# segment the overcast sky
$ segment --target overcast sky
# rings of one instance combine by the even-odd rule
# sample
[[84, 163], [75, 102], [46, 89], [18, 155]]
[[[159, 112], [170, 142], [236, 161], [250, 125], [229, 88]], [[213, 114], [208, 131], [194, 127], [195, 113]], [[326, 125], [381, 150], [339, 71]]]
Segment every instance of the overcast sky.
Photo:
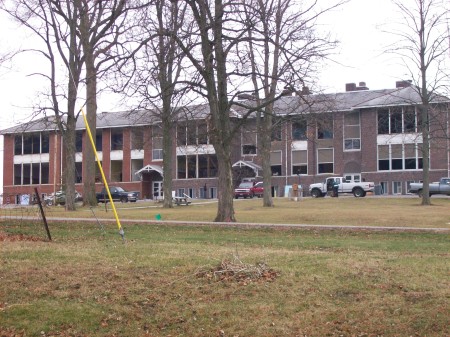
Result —
[[[341, 42], [333, 57], [334, 61], [323, 66], [319, 79], [319, 85], [327, 92], [341, 92], [345, 90], [345, 83], [354, 83], [365, 82], [369, 89], [395, 88], [395, 82], [399, 80], [408, 79], [407, 71], [393, 55], [385, 52], [388, 45], [394, 41], [394, 36], [383, 32], [389, 29], [389, 24], [400, 21], [400, 17], [397, 9], [390, 0], [351, 0], [346, 4], [323, 17], [321, 21], [321, 29], [332, 32], [333, 36]], [[28, 75], [46, 66], [36, 57], [30, 58], [24, 55], [17, 58], [13, 63], [11, 69], [0, 68], [0, 102], [1, 106], [0, 121], [0, 130], [30, 119], [31, 111], [26, 108], [36, 103], [37, 97], [36, 93], [43, 84], [39, 78]], [[30, 42], [25, 33], [20, 31], [16, 24], [10, 22], [9, 18], [0, 12], [0, 25], [2, 33], [0, 39], [0, 50], [13, 49], [19, 46], [28, 47]], [[99, 101], [98, 111], [111, 111], [119, 109], [113, 99]], [[333, 0], [319, 0], [321, 4]]]
[[[328, 92], [344, 91], [345, 83], [364, 81], [370, 89], [392, 88], [396, 80], [403, 79], [405, 71], [392, 59], [392, 55], [388, 55], [384, 52], [390, 36], [382, 31], [386, 24], [395, 20], [395, 9], [390, 0], [369, 1], [365, 0], [351, 0], [350, 2], [323, 17], [321, 21], [321, 29], [329, 31], [340, 41], [340, 45], [332, 57], [336, 62], [323, 67], [320, 77], [319, 85]], [[48, 66], [36, 56], [22, 55], [13, 60], [12, 69], [0, 69], [0, 94], [2, 110], [0, 117], [0, 129], [10, 126], [28, 119], [32, 112], [26, 108], [36, 103], [37, 97], [36, 93], [44, 83], [41, 78], [28, 75], [39, 70], [46, 71]], [[28, 32], [22, 32], [15, 23], [10, 22], [9, 18], [0, 12], [0, 23], [2, 34], [0, 41], [1, 50], [22, 47], [29, 47], [31, 42], [27, 37]], [[99, 111], [115, 110], [115, 104], [109, 100], [99, 102]], [[326, 3], [333, 0], [322, 0], [318, 2]]]

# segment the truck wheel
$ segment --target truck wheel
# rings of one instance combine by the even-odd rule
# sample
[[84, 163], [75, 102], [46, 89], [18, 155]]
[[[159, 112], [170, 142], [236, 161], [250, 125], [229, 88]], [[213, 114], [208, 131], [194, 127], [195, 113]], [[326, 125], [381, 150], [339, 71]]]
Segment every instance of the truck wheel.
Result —
[[128, 201], [126, 197], [122, 197], [121, 200], [122, 203], [126, 203]]
[[313, 189], [311, 192], [311, 196], [314, 198], [317, 198], [322, 196], [322, 192], [321, 191], [317, 189]]
[[362, 188], [358, 187], [354, 189], [353, 192], [354, 197], [364, 197], [365, 195], [364, 190]]
[[52, 206], [53, 204], [53, 200], [49, 200], [47, 201], [46, 202], [47, 207], [48, 206]]

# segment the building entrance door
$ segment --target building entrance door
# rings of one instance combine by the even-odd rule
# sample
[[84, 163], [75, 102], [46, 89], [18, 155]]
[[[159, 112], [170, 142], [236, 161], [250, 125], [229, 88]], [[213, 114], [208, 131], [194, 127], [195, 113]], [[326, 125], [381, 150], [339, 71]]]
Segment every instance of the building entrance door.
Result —
[[163, 199], [163, 182], [161, 181], [154, 181], [152, 184], [153, 199], [155, 200], [159, 200]]

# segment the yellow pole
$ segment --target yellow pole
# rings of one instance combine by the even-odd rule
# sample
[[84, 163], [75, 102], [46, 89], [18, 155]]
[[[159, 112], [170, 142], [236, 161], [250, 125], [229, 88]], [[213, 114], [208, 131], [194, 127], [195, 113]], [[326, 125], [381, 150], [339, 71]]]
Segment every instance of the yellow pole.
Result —
[[113, 212], [119, 229], [119, 232], [123, 239], [124, 239], [124, 234], [115, 206], [114, 202], [110, 193], [109, 187], [101, 165], [100, 162], [92, 135], [91, 131], [84, 112], [82, 108], [81, 111], [86, 127], [87, 132], [90, 140], [91, 145], [93, 149], [100, 172], [103, 180], [104, 185], [111, 203]]

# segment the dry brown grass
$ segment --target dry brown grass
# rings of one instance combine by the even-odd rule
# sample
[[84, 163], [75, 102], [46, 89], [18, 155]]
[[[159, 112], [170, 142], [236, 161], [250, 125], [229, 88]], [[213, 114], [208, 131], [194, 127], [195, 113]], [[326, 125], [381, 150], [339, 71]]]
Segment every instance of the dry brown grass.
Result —
[[[105, 237], [89, 224], [70, 224], [52, 225], [54, 242], [3, 241], [0, 247], [0, 336], [263, 336], [419, 336], [438, 337], [450, 335], [449, 241], [447, 235], [432, 233], [400, 233], [256, 229], [125, 225], [126, 243], [122, 244], [114, 224], [107, 225]], [[239, 268], [240, 262], [246, 271], [263, 264], [278, 275], [273, 278], [207, 277], [207, 272]], [[225, 260], [233, 264], [223, 266]]]

